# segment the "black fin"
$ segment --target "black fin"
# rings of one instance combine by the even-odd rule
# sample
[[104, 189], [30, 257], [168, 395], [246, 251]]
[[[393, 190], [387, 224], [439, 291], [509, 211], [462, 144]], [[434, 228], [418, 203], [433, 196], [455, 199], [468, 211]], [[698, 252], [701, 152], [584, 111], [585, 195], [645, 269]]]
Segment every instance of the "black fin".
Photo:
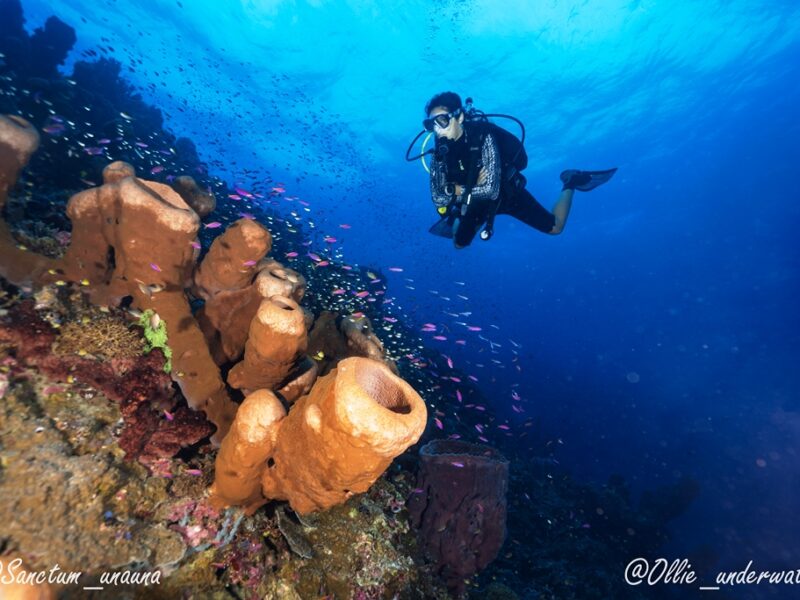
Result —
[[618, 168], [607, 169], [609, 170], [593, 171], [567, 170], [561, 173], [560, 177], [564, 185], [563, 189], [574, 189], [580, 191], [590, 191], [603, 184], [609, 181], [616, 172]]

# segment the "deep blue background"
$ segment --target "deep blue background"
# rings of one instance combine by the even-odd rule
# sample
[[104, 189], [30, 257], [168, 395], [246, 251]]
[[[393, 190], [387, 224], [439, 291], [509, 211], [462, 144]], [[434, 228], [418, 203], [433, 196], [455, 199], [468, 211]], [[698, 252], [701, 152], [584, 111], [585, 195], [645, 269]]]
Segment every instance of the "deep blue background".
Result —
[[[562, 441], [560, 460], [580, 476], [602, 481], [614, 471], [626, 475], [638, 490], [690, 475], [703, 485], [698, 503], [676, 524], [675, 557], [704, 541], [717, 549], [726, 568], [742, 568], [751, 558], [762, 568], [800, 568], [796, 511], [800, 497], [800, 324], [797, 311], [798, 277], [800, 90], [800, 10], [794, 2], [556, 2], [459, 2], [406, 2], [393, 10], [368, 2], [299, 4], [277, 1], [108, 1], [23, 2], [31, 30], [53, 13], [77, 28], [79, 41], [70, 63], [85, 49], [110, 45], [148, 101], [164, 109], [168, 128], [196, 140], [201, 156], [217, 166], [211, 170], [235, 184], [250, 185], [269, 175], [312, 205], [306, 216], [323, 232], [337, 237], [348, 262], [405, 269], [388, 275], [403, 318], [417, 326], [430, 321], [447, 328], [449, 340], [435, 343], [463, 369], [476, 375], [498, 409], [510, 415], [511, 391], [521, 394], [526, 412]], [[403, 161], [404, 149], [419, 129], [426, 99], [447, 88], [473, 98], [480, 109], [519, 116], [527, 126], [529, 189], [549, 208], [557, 196], [562, 168], [621, 168], [612, 182], [590, 194], [578, 194], [564, 235], [548, 237], [504, 217], [498, 218], [494, 240], [460, 251], [426, 231], [435, 218], [422, 165]], [[482, 326], [481, 337], [455, 322]], [[473, 312], [467, 319], [444, 313]]]

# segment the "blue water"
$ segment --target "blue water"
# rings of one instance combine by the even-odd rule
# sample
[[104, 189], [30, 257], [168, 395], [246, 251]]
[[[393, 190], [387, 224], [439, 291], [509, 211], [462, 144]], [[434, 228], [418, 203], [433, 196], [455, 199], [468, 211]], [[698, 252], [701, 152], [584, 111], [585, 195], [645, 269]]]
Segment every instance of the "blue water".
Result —
[[[164, 111], [166, 128], [193, 139], [212, 172], [235, 185], [250, 186], [269, 176], [311, 205], [299, 214], [336, 240], [350, 263], [404, 269], [387, 273], [398, 311], [415, 329], [429, 321], [449, 327], [448, 341], [427, 341], [475, 377], [498, 411], [516, 422], [529, 416], [562, 442], [557, 458], [579, 477], [600, 482], [619, 472], [639, 491], [690, 476], [701, 483], [700, 497], [674, 525], [669, 557], [684, 556], [700, 543], [714, 547], [720, 568], [739, 569], [752, 560], [761, 568], [800, 568], [796, 511], [800, 498], [800, 322], [796, 302], [800, 293], [798, 159], [800, 120], [800, 9], [795, 2], [695, 2], [635, 1], [551, 2], [408, 1], [397, 7], [371, 2], [199, 1], [23, 1], [29, 31], [53, 13], [77, 29], [78, 42], [62, 70], [66, 74], [84, 50], [110, 47], [146, 100]], [[501, 215], [493, 239], [462, 250], [426, 231], [436, 218], [423, 165], [404, 161], [405, 148], [420, 129], [426, 100], [444, 89], [472, 97], [481, 110], [512, 114], [526, 123], [529, 189], [548, 208], [557, 199], [562, 169], [620, 167], [612, 182], [589, 194], [577, 194], [565, 233], [551, 238]], [[512, 392], [522, 397], [523, 415], [512, 411]], [[466, 331], [457, 320], [481, 327], [481, 333]], [[472, 312], [466, 320], [445, 313]]]

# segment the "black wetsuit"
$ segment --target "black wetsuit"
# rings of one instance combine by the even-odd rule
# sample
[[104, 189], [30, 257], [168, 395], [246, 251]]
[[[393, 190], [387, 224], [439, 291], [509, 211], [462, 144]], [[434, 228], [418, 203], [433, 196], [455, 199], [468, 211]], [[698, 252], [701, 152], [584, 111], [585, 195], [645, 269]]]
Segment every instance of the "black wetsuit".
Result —
[[430, 180], [432, 199], [437, 208], [450, 205], [451, 201], [455, 202], [457, 216], [453, 222], [453, 237], [456, 247], [468, 246], [489, 216], [493, 203], [500, 202], [496, 214], [507, 214], [540, 231], [549, 233], [555, 225], [555, 217], [540, 204], [525, 188], [526, 179], [519, 172], [509, 179], [504, 171], [509, 167], [504, 166], [495, 136], [487, 132], [480, 150], [480, 157], [473, 170], [473, 182], [477, 180], [481, 168], [485, 168], [487, 177], [484, 183], [472, 187], [470, 205], [467, 209], [463, 204], [464, 199], [448, 194], [454, 184], [467, 185], [469, 168], [470, 142], [477, 144], [479, 132], [471, 123], [466, 123], [463, 136], [454, 142], [448, 142], [448, 152], [438, 155], [431, 163]]

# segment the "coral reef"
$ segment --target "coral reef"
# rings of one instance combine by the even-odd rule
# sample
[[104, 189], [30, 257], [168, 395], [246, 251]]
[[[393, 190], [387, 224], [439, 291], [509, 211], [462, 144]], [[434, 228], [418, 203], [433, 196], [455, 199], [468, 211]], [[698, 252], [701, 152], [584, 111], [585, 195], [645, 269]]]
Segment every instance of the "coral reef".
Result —
[[[85, 572], [105, 568], [116, 568], [138, 562], [154, 567], [164, 567], [179, 560], [185, 551], [179, 536], [161, 525], [138, 519], [134, 522], [116, 520], [114, 507], [120, 503], [117, 497], [132, 501], [145, 496], [165, 498], [165, 480], [147, 478], [134, 463], [121, 464], [119, 450], [114, 442], [108, 417], [99, 412], [93, 434], [103, 439], [102, 445], [89, 453], [77, 453], [50, 416], [54, 407], [40, 404], [32, 385], [21, 382], [6, 394], [0, 416], [0, 429], [15, 434], [4, 436], [0, 453], [2, 464], [0, 518], [3, 524], [3, 535], [11, 537], [18, 546], [24, 549], [29, 567], [37, 570], [48, 569], [57, 562], [62, 569]], [[146, 512], [147, 504], [138, 504], [138, 511]], [[47, 507], [46, 518], [42, 513], [43, 504]], [[113, 414], [113, 403], [106, 408]]]
[[[240, 509], [217, 510], [204, 495], [214, 479], [215, 450], [206, 442], [215, 427], [189, 406], [162, 369], [162, 351], [139, 357], [140, 334], [124, 309], [152, 310], [168, 326], [191, 330], [184, 346], [201, 355], [196, 369], [174, 368], [173, 375], [197, 407], [203, 404], [201, 389], [225, 390], [223, 377], [244, 354], [251, 323], [263, 301], [279, 294], [303, 305], [309, 344], [273, 389], [254, 392], [274, 400], [278, 430], [293, 417], [298, 423], [298, 443], [284, 449], [280, 464], [297, 463], [291, 477], [303, 478], [320, 471], [342, 491], [355, 489], [334, 480], [351, 456], [323, 456], [322, 437], [313, 435], [316, 407], [305, 400], [318, 374], [327, 375], [350, 356], [372, 356], [395, 369], [432, 404], [431, 416], [452, 437], [475, 435], [475, 428], [516, 461], [511, 480], [508, 542], [503, 552], [469, 584], [474, 597], [514, 597], [493, 581], [503, 581], [525, 598], [560, 600], [644, 597], [619, 579], [625, 558], [649, 554], [667, 539], [665, 522], [686, 507], [696, 489], [689, 483], [655, 493], [636, 505], [620, 481], [599, 490], [576, 484], [549, 463], [526, 455], [517, 461], [525, 434], [493, 431], [503, 421], [465, 374], [452, 367], [393, 311], [386, 278], [378, 269], [344, 263], [338, 246], [320, 241], [321, 229], [289, 212], [296, 201], [266, 174], [244, 175], [235, 188], [209, 173], [192, 142], [165, 130], [161, 110], [148, 105], [121, 73], [137, 66], [116, 60], [109, 44], [83, 50], [69, 79], [55, 72], [70, 34], [55, 21], [37, 31], [35, 44], [52, 42], [53, 52], [33, 53], [18, 0], [0, 0], [0, 113], [20, 115], [38, 128], [40, 149], [32, 155], [34, 130], [17, 117], [5, 117], [0, 143], [0, 280], [0, 439], [0, 522], [6, 524], [0, 537], [34, 569], [65, 559], [91, 573], [101, 568], [160, 567], [165, 576], [160, 587], [115, 589], [126, 598], [429, 598], [449, 598], [434, 574], [438, 566], [424, 562], [404, 504], [417, 496], [408, 484], [415, 457], [405, 452], [368, 490], [322, 512], [294, 515], [275, 501], [245, 519]], [[178, 194], [197, 234], [181, 240], [168, 274], [159, 259], [143, 260], [162, 238], [131, 249], [125, 242], [132, 229], [94, 207], [95, 222], [68, 219], [64, 204], [80, 189], [87, 199], [119, 201], [118, 194], [97, 184], [102, 170], [104, 184], [128, 187], [151, 204], [168, 205]], [[196, 284], [203, 250], [241, 234], [218, 235], [241, 219], [268, 225], [271, 249], [230, 248], [232, 288], [205, 295]], [[247, 475], [256, 491], [241, 504], [264, 503], [261, 474], [271, 456], [259, 462], [265, 448], [256, 442], [230, 471], [216, 471], [216, 483], [231, 476], [235, 496], [236, 475]], [[115, 282], [119, 260], [140, 260], [139, 281]], [[79, 257], [82, 272], [68, 273], [78, 248], [95, 233], [98, 246]], [[81, 314], [82, 293], [111, 306]], [[171, 314], [154, 304], [171, 295], [178, 310]], [[58, 590], [65, 600], [85, 598], [83, 589]], [[124, 330], [137, 335], [126, 355]], [[214, 221], [201, 224], [200, 219], [214, 204]], [[70, 257], [63, 258], [75, 232], [78, 239]], [[254, 443], [264, 437], [255, 420]], [[220, 156], [210, 164], [229, 170]], [[443, 434], [432, 426], [427, 438]]]
[[[181, 448], [198, 442], [211, 434], [212, 426], [198, 413], [191, 411], [174, 397], [169, 378], [162, 370], [164, 358], [158, 351], [145, 356], [116, 356], [101, 360], [108, 350], [101, 340], [95, 354], [79, 347], [73, 352], [63, 352], [81, 339], [71, 333], [80, 325], [67, 323], [64, 327], [69, 335], [62, 341], [59, 332], [38, 316], [30, 301], [13, 307], [5, 317], [0, 318], [0, 344], [22, 365], [35, 368], [55, 381], [66, 382], [79, 382], [90, 386], [118, 403], [125, 424], [120, 433], [119, 443], [129, 460], [140, 460], [147, 463], [157, 458], [174, 456]], [[111, 339], [111, 349], [118, 340]], [[85, 329], [91, 333], [93, 327], [89, 326]]]
[[[73, 195], [67, 206], [67, 213], [73, 223], [71, 241], [63, 259], [56, 263], [17, 248], [4, 223], [0, 219], [0, 245], [5, 249], [0, 263], [0, 275], [13, 283], [53, 280], [60, 276], [86, 286], [96, 304], [117, 305], [129, 297], [136, 308], [154, 311], [166, 325], [175, 366], [175, 378], [192, 408], [202, 410], [217, 427], [213, 440], [221, 441], [237, 409], [229, 398], [218, 369], [212, 359], [200, 330], [193, 317], [183, 289], [190, 283], [197, 251], [193, 244], [199, 227], [199, 218], [172, 189], [162, 184], [136, 179], [130, 165], [115, 161], [104, 169], [104, 185]], [[16, 117], [1, 117], [0, 122], [0, 209], [5, 201], [7, 190], [35, 149], [38, 137], [28, 123]]]
[[[245, 401], [218, 455], [216, 468], [217, 476], [212, 492], [216, 504], [244, 504], [251, 512], [264, 499], [288, 500], [293, 509], [300, 514], [321, 510], [339, 504], [353, 494], [365, 492], [396, 456], [418, 440], [425, 426], [427, 412], [423, 401], [409, 385], [392, 373], [386, 365], [369, 359], [350, 358], [339, 363], [337, 369], [316, 382], [309, 395], [301, 397], [284, 418], [282, 406], [275, 396], [266, 392], [251, 395]], [[263, 470], [259, 487], [256, 477]]]
[[504, 542], [506, 531], [506, 495], [508, 484], [508, 461], [491, 447], [452, 440], [435, 440], [425, 445], [420, 451], [420, 464], [417, 487], [408, 504], [413, 524], [417, 527], [426, 550], [437, 567], [437, 572], [456, 593], [463, 594], [468, 579], [487, 566], [497, 555]]

